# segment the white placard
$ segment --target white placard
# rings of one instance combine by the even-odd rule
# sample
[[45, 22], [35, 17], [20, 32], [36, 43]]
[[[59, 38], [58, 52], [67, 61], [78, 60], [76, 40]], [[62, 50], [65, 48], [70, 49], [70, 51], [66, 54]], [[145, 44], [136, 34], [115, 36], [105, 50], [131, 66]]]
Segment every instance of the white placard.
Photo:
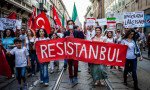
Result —
[[142, 11], [138, 12], [125, 12], [124, 15], [124, 27], [127, 28], [141, 27], [144, 27], [144, 12]]
[[86, 20], [86, 26], [95, 26], [96, 25], [95, 20], [96, 19], [92, 19], [90, 18]]
[[96, 20], [100, 26], [107, 25], [107, 19], [105, 18], [101, 19], [98, 19]]
[[12, 19], [4, 18], [0, 18], [0, 30], [11, 29], [16, 30], [17, 25], [20, 29], [22, 25], [21, 26], [22, 21], [20, 20]]

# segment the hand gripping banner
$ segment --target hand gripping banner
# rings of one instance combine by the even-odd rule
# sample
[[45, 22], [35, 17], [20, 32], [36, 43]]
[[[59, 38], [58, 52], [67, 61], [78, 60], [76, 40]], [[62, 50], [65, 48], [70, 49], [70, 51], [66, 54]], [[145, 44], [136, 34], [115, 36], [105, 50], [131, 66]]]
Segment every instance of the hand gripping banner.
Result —
[[49, 62], [53, 60], [60, 60], [65, 59], [72, 60], [77, 60], [90, 63], [99, 64], [109, 65], [116, 66], [124, 66], [126, 58], [127, 48], [127, 46], [125, 45], [116, 44], [106, 43], [101, 42], [89, 41], [81, 39], [72, 38], [68, 37], [70, 38], [62, 38], [54, 40], [50, 40], [40, 41], [36, 42], [36, 52], [40, 63]]

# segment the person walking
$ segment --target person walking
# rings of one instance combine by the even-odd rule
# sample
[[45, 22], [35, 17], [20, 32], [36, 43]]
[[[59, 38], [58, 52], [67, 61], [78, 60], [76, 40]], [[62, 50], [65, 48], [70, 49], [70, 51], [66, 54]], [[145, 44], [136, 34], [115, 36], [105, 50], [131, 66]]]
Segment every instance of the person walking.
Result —
[[[104, 42], [107, 43], [115, 43], [114, 32], [113, 30], [107, 30], [106, 34], [104, 38]], [[114, 69], [112, 68], [116, 69], [116, 67], [114, 66], [110, 66], [110, 69]]]
[[[69, 76], [71, 83], [78, 83], [78, 77], [77, 79], [78, 75], [78, 62], [79, 61], [70, 59], [68, 60], [67, 60], [69, 67], [68, 66], [69, 72]], [[68, 20], [67, 22], [67, 26], [68, 30], [65, 32], [64, 33], [64, 37], [78, 38], [85, 38], [81, 36], [84, 36], [83, 33], [76, 30], [74, 30], [74, 21], [72, 20]]]
[[[48, 68], [48, 64], [50, 64], [46, 62], [44, 63], [40, 63], [40, 83], [43, 84], [43, 82], [45, 86], [48, 86], [49, 81]], [[45, 29], [39, 29], [36, 34], [37, 39], [36, 37], [35, 42], [36, 43], [37, 41], [48, 40], [50, 39], [46, 37], [48, 37], [48, 36]]]
[[136, 34], [135, 30], [131, 29], [128, 31], [127, 32], [124, 37], [122, 41], [121, 40], [121, 44], [127, 45], [128, 46], [126, 58], [125, 67], [123, 76], [124, 78], [124, 84], [127, 85], [127, 76], [128, 72], [132, 71], [130, 72], [132, 72], [132, 76], [134, 83], [134, 89], [136, 90], [140, 90], [138, 86], [138, 82], [137, 75], [136, 70], [137, 72], [137, 56], [138, 58], [140, 54], [140, 50], [137, 44], [136, 45], [135, 34]]
[[[36, 70], [39, 71], [39, 64], [36, 53], [34, 45], [35, 41], [35, 37], [32, 31], [31, 30], [27, 30], [27, 36], [25, 40], [25, 45], [27, 48], [29, 52], [30, 59], [31, 63], [31, 69], [30, 73], [32, 73], [32, 76], [36, 74]], [[37, 65], [37, 69], [35, 69], [35, 65]]]
[[15, 55], [15, 65], [16, 69], [15, 67], [16, 71], [16, 77], [18, 81], [19, 86], [18, 87], [19, 90], [22, 90], [22, 79], [23, 81], [23, 89], [26, 90], [27, 90], [27, 86], [26, 79], [25, 74], [26, 76], [26, 69], [27, 65], [30, 66], [30, 62], [29, 55], [28, 51], [26, 47], [22, 47], [22, 41], [19, 39], [15, 39], [14, 42], [16, 46], [17, 47], [15, 47], [9, 52], [6, 53], [10, 55]]
[[[105, 66], [100, 64], [101, 65], [97, 64], [91, 64], [90, 69], [91, 67], [91, 74], [94, 81], [94, 85], [99, 85], [97, 84], [105, 85], [104, 80], [105, 79], [107, 78], [106, 67]], [[92, 40], [92, 41], [103, 42], [102, 30], [101, 27], [97, 27], [95, 28], [96, 34]]]

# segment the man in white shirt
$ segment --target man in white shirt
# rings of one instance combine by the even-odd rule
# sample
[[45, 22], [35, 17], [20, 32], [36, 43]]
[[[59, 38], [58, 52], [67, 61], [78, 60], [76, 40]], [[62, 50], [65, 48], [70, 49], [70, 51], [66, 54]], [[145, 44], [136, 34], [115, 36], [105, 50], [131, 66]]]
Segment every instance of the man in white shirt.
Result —
[[92, 40], [92, 39], [95, 35], [96, 34], [94, 28], [93, 30], [93, 26], [87, 26], [86, 31], [86, 40]]

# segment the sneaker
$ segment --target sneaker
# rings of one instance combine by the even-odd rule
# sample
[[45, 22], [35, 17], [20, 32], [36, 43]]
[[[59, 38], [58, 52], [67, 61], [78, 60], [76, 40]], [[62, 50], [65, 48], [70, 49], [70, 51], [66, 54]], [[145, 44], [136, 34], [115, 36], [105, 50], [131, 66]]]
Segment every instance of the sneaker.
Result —
[[96, 86], [99, 85], [99, 80], [95, 81], [94, 85]]
[[40, 81], [40, 84], [43, 84], [43, 81]]
[[78, 78], [76, 77], [75, 78], [74, 76], [73, 81], [76, 85], [78, 82]]
[[12, 78], [16, 77], [15, 76], [15, 74], [12, 74]]
[[53, 74], [55, 72], [52, 70], [51, 69], [50, 74]]
[[44, 86], [49, 86], [49, 83], [44, 83]]
[[100, 80], [100, 84], [103, 86], [105, 86], [105, 84], [104, 80]]

